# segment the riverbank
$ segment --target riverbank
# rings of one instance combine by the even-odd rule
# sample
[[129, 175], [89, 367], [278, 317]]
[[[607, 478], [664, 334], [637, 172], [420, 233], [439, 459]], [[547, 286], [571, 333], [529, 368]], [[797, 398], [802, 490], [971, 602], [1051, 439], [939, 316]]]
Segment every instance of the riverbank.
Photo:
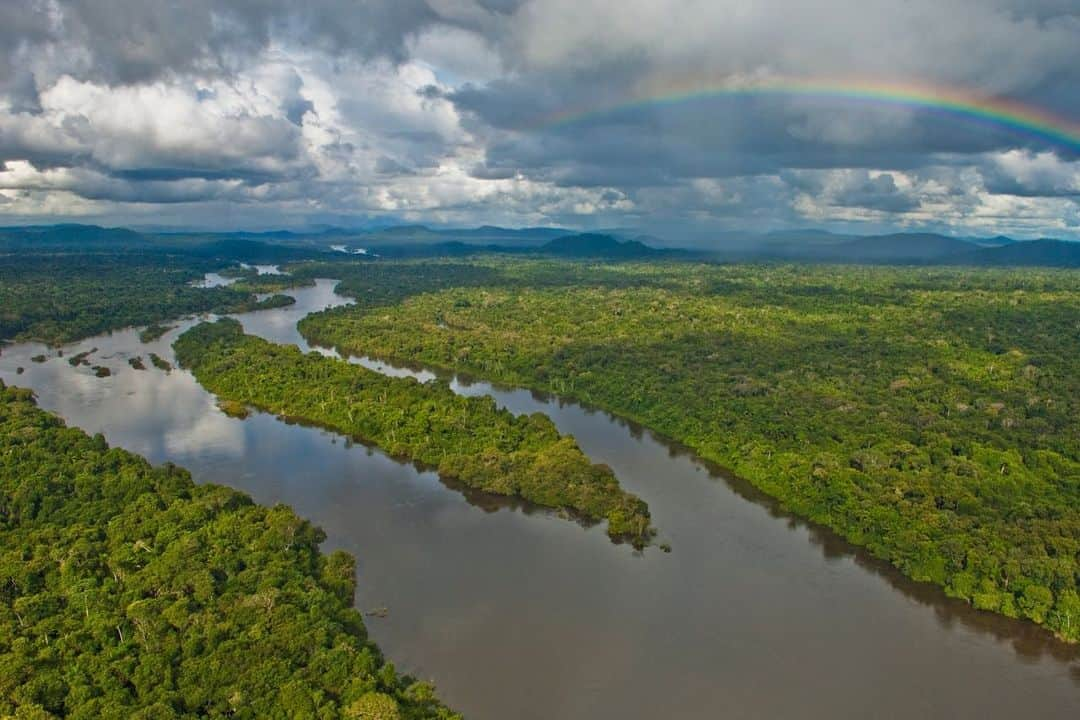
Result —
[[261, 508], [240, 492], [216, 485], [195, 485], [188, 472], [174, 465], [154, 467], [136, 455], [109, 447], [101, 435], [92, 437], [36, 407], [31, 390], [6, 386], [0, 380], [0, 493], [5, 519], [0, 525], [0, 568], [5, 580], [0, 600], [0, 663], [6, 669], [0, 684], [0, 712], [6, 716], [154, 716], [230, 715], [240, 710], [260, 716], [348, 718], [377, 702], [395, 715], [436, 720], [461, 719], [435, 700], [432, 687], [399, 675], [367, 639], [361, 615], [353, 608], [355, 559], [342, 551], [324, 555], [318, 550], [326, 535], [284, 506]]
[[[172, 341], [195, 321], [185, 321], [158, 340], [143, 345], [134, 329], [96, 336], [53, 352], [36, 344], [9, 345], [0, 356], [0, 378], [35, 389], [41, 406], [155, 463], [174, 462], [190, 468], [197, 483], [227, 483], [267, 506], [283, 502], [327, 531], [322, 551], [345, 550], [360, 558], [356, 606], [389, 609], [388, 616], [367, 618], [367, 632], [400, 671], [435, 682], [441, 699], [473, 720], [540, 719], [603, 720], [651, 715], [676, 718], [707, 716], [722, 707], [730, 715], [770, 718], [898, 717], [942, 715], [1005, 718], [1021, 715], [1068, 717], [1078, 698], [1077, 653], [1034, 625], [976, 611], [930, 586], [911, 582], [830, 533], [801, 522], [755, 492], [631, 425], [566, 400], [477, 383], [449, 381], [455, 391], [489, 396], [515, 414], [544, 413], [592, 459], [609, 465], [627, 490], [648, 499], [655, 523], [675, 552], [636, 554], [612, 545], [601, 527], [584, 528], [519, 501], [447, 487], [435, 475], [324, 430], [283, 422], [270, 413], [254, 412], [244, 421], [227, 417], [188, 371], [133, 370], [126, 360], [152, 352], [173, 363]], [[296, 305], [238, 316], [247, 333], [310, 350], [295, 328], [298, 318], [349, 300], [334, 293], [335, 282], [323, 280], [294, 292]], [[94, 361], [113, 370], [111, 378], [95, 378], [90, 367], [70, 367], [65, 358], [96, 347]]]

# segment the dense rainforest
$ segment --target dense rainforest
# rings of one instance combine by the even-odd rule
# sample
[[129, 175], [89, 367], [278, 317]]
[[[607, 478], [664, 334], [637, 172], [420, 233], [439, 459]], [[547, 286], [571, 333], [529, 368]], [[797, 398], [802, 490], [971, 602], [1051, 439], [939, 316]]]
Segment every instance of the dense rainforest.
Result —
[[236, 286], [205, 288], [193, 286], [207, 272], [222, 267], [222, 261], [157, 253], [80, 253], [22, 254], [3, 256], [0, 262], [0, 339], [38, 340], [55, 345], [129, 326], [148, 325], [186, 315], [207, 312], [240, 312], [287, 305], [295, 301], [287, 295], [273, 295], [260, 300], [255, 294], [279, 288], [282, 280], [263, 281], [271, 276], [245, 277]]
[[195, 485], [186, 470], [170, 465], [153, 467], [137, 455], [108, 446], [100, 435], [91, 437], [36, 407], [31, 391], [0, 385], [0, 717], [153, 719], [211, 717], [260, 718], [376, 718], [383, 720], [458, 718], [435, 699], [431, 685], [399, 675], [367, 639], [360, 614], [353, 607], [354, 561], [347, 553], [320, 554], [323, 533], [285, 507], [262, 508], [240, 493], [217, 485]]
[[[981, 609], [1032, 620], [1073, 641], [1080, 638], [1080, 275], [1073, 271], [653, 263], [593, 264], [487, 258], [474, 261], [360, 264], [333, 268], [358, 304], [315, 314], [300, 322], [307, 340], [351, 353], [423, 363], [572, 397], [640, 422], [743, 475], [794, 512], [832, 528], [917, 580], [932, 582]], [[325, 274], [327, 269], [313, 264], [297, 272]]]
[[298, 278], [286, 273], [260, 273], [254, 266], [237, 264], [226, 267], [218, 271], [221, 276], [234, 280], [229, 287], [236, 291], [258, 293], [278, 293], [292, 288], [307, 287], [314, 285], [314, 276], [306, 276], [302, 278]]
[[442, 477], [488, 492], [522, 498], [542, 506], [570, 510], [585, 520], [606, 521], [609, 536], [643, 546], [652, 536], [646, 503], [621, 489], [609, 467], [591, 464], [571, 437], [561, 436], [550, 419], [543, 415], [518, 416], [498, 408], [490, 397], [462, 398], [441, 382], [422, 384], [411, 378], [394, 378], [315, 352], [304, 354], [294, 346], [281, 346], [244, 334], [239, 321], [223, 319], [213, 323], [203, 323], [185, 332], [174, 345], [178, 362], [192, 372], [201, 385], [231, 404], [248, 404], [287, 417], [313, 423], [381, 447], [394, 456], [408, 458], [436, 468]]

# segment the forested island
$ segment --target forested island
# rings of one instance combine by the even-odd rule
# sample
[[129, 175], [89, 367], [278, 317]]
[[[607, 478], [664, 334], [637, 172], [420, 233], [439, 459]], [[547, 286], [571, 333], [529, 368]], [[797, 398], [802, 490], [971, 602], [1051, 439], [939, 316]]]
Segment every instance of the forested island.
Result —
[[153, 719], [211, 717], [411, 720], [460, 718], [436, 701], [431, 686], [398, 674], [367, 638], [360, 613], [353, 608], [354, 558], [340, 551], [324, 556], [318, 548], [325, 534], [283, 506], [261, 507], [239, 492], [216, 485], [195, 485], [187, 471], [172, 465], [153, 467], [137, 455], [108, 446], [100, 435], [91, 437], [36, 407], [31, 391], [0, 384], [0, 717], [45, 719], [56, 717]]
[[1080, 276], [1070, 271], [666, 263], [590, 264], [489, 258], [472, 261], [364, 264], [342, 269], [340, 290], [357, 298], [357, 304], [309, 316], [300, 323], [307, 340], [351, 353], [421, 363], [575, 398], [640, 422], [734, 470], [798, 514], [826, 525], [915, 578], [937, 584], [976, 607], [1043, 624], [1065, 639], [1080, 640], [1080, 403]]
[[379, 446], [393, 456], [415, 460], [437, 469], [441, 476], [486, 492], [522, 498], [541, 506], [569, 510], [586, 520], [607, 522], [607, 532], [613, 539], [629, 541], [640, 548], [653, 536], [647, 504], [621, 488], [607, 466], [592, 464], [570, 437], [562, 436], [545, 415], [517, 416], [498, 408], [490, 397], [463, 398], [441, 383], [422, 384], [413, 379], [388, 377], [351, 363], [245, 335], [239, 322], [225, 318], [213, 323], [203, 323], [185, 332], [174, 345], [178, 362], [193, 373], [202, 385], [229, 403], [235, 415], [245, 403], [292, 419], [313, 423]]
[[[295, 301], [281, 292], [330, 277], [355, 304], [309, 315], [298, 326], [311, 344], [552, 393], [635, 421], [734, 471], [797, 515], [829, 528], [915, 579], [932, 583], [976, 608], [1040, 624], [1067, 641], [1080, 641], [1080, 324], [1080, 276], [1070, 270], [711, 263], [692, 257], [559, 258], [534, 254], [474, 254], [412, 259], [283, 256], [285, 275], [262, 275], [228, 254], [110, 251], [83, 253], [14, 254], [0, 269], [0, 338], [58, 344], [129, 326], [141, 327], [143, 342], [157, 342], [184, 316], [279, 307]], [[352, 603], [354, 562], [348, 555], [319, 553], [323, 533], [284, 507], [260, 508], [244, 495], [215, 485], [195, 486], [187, 472], [168, 465], [156, 468], [35, 408], [30, 392], [0, 385], [0, 717], [327, 717], [452, 718], [428, 685], [400, 676], [368, 639]], [[237, 320], [196, 324], [175, 341], [176, 358], [214, 398], [208, 403], [238, 423], [254, 409], [331, 430], [439, 472], [448, 484], [521, 499], [588, 523], [604, 523], [611, 538], [642, 548], [654, 540], [648, 492], [633, 496], [542, 413], [514, 416], [489, 397], [463, 397], [442, 380], [422, 384], [245, 334]], [[12, 373], [47, 377], [53, 355], [86, 371], [164, 379], [174, 360], [158, 346], [111, 354], [97, 338], [67, 352], [27, 350]], [[227, 286], [199, 287], [206, 272], [236, 280]]]

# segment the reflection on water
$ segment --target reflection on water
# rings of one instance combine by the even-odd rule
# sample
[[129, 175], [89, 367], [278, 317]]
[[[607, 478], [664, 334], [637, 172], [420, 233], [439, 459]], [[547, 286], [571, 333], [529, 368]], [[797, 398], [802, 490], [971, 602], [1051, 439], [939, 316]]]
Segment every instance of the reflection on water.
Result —
[[264, 264], [256, 264], [240, 263], [241, 267], [248, 269], [255, 268], [257, 275], [283, 275], [287, 273], [282, 272], [278, 265]]
[[203, 280], [192, 283], [193, 287], [204, 288], [210, 288], [227, 286], [237, 282], [238, 278], [223, 276], [216, 272], [206, 273]]
[[[402, 669], [437, 682], [445, 699], [472, 719], [493, 720], [508, 718], [1074, 717], [1080, 695], [1076, 653], [1031, 626], [972, 611], [929, 586], [911, 583], [826, 533], [791, 518], [760, 493], [628, 423], [552, 398], [451, 378], [459, 393], [488, 393], [514, 412], [544, 411], [595, 460], [611, 464], [624, 486], [648, 500], [658, 527], [675, 552], [636, 554], [609, 542], [601, 527], [585, 528], [547, 512], [532, 512], [517, 503], [453, 491], [433, 475], [337, 436], [258, 413], [243, 421], [226, 417], [186, 371], [133, 370], [126, 359], [151, 352], [172, 359], [171, 343], [190, 321], [153, 343], [142, 344], [132, 329], [65, 347], [63, 358], [34, 343], [5, 348], [0, 358], [0, 379], [36, 389], [42, 406], [158, 463], [168, 459], [190, 468], [198, 481], [229, 483], [265, 503], [287, 502], [327, 530], [327, 548], [344, 548], [359, 557], [359, 607], [389, 607], [389, 617], [368, 619], [370, 634]], [[342, 302], [328, 280], [294, 292], [297, 305], [239, 316], [248, 332], [307, 348], [294, 325], [303, 314]], [[95, 347], [89, 362], [110, 367], [113, 377], [96, 378], [89, 367], [70, 367], [68, 356]], [[30, 360], [42, 351], [50, 358], [42, 364]], [[382, 371], [413, 372], [383, 364]]]
[[[236, 277], [230, 277], [224, 276], [216, 272], [206, 273], [202, 280], [192, 283], [193, 287], [206, 288], [221, 287], [231, 285], [240, 279]], [[287, 274], [280, 270], [279, 266], [275, 265], [253, 265], [245, 263], [238, 263], [242, 268], [249, 269], [255, 269], [258, 275], [283, 275]], [[260, 294], [260, 298], [268, 296], [274, 293]]]
[[[354, 363], [388, 376], [395, 377], [413, 377], [423, 384], [436, 379], [437, 375], [432, 371], [424, 369], [417, 369], [400, 366], [366, 356], [348, 358], [350, 362]], [[452, 390], [459, 391], [452, 383]]]

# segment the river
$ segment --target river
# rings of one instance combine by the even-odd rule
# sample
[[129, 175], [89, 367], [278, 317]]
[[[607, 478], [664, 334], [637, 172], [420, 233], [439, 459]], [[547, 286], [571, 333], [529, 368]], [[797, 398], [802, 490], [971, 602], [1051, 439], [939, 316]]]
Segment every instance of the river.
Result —
[[[371, 636], [399, 669], [435, 682], [443, 700], [473, 720], [597, 720], [639, 718], [955, 718], [1076, 717], [1080, 706], [1080, 653], [1031, 625], [976, 612], [927, 585], [910, 582], [830, 534], [790, 517], [750, 487], [643, 430], [606, 414], [526, 392], [450, 378], [458, 392], [490, 394], [514, 412], [544, 411], [595, 460], [611, 465], [623, 486], [645, 498], [670, 553], [613, 545], [599, 526], [588, 528], [554, 514], [502, 499], [460, 493], [435, 476], [336, 435], [257, 413], [245, 420], [229, 419], [186, 371], [134, 370], [127, 358], [152, 352], [171, 360], [171, 342], [196, 320], [188, 319], [151, 344], [140, 343], [137, 330], [115, 332], [53, 350], [31, 343], [5, 347], [0, 355], [0, 379], [35, 390], [41, 406], [156, 463], [172, 461], [190, 469], [197, 481], [235, 486], [263, 503], [286, 502], [327, 531], [326, 550], [344, 548], [358, 557], [358, 608], [388, 610], [365, 618]], [[294, 306], [238, 315], [247, 332], [309, 349], [295, 328], [306, 313], [349, 302], [333, 292], [334, 281], [320, 279], [314, 287], [293, 290]], [[98, 378], [89, 366], [72, 367], [66, 359], [94, 347], [89, 364], [110, 367], [113, 376]], [[357, 361], [398, 375], [415, 372], [365, 358]]]

